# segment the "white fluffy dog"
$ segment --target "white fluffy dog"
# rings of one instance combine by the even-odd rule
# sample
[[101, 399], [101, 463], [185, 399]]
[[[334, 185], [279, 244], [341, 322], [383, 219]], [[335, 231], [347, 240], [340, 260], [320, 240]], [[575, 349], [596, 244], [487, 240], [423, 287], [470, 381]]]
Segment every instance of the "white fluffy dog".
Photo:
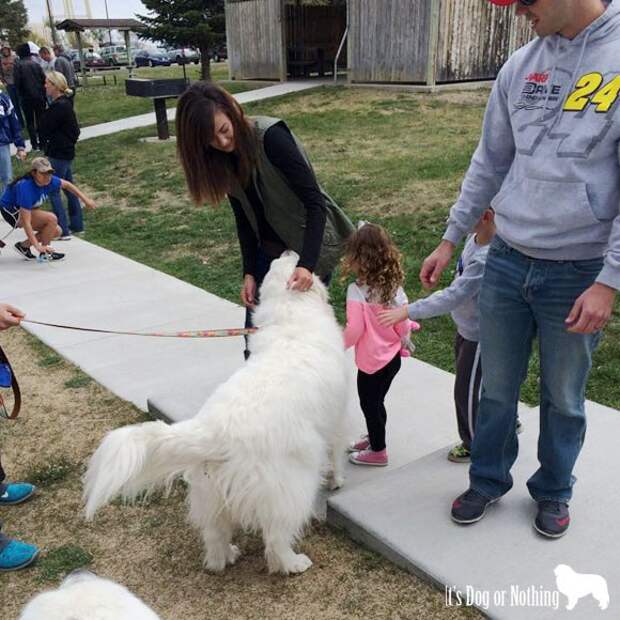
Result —
[[568, 598], [566, 609], [571, 611], [575, 607], [579, 599], [587, 596], [591, 594], [598, 603], [601, 610], [607, 609], [610, 599], [606, 580], [602, 576], [594, 574], [581, 574], [576, 572], [569, 565], [559, 564], [554, 570], [556, 578], [557, 590]]
[[112, 581], [98, 577], [87, 571], [80, 571], [71, 574], [64, 580], [58, 589], [40, 594], [30, 601], [21, 613], [19, 620], [159, 620], [159, 616], [156, 614], [139, 599], [124, 587]]
[[96, 510], [119, 494], [128, 499], [182, 474], [189, 485], [190, 522], [201, 531], [206, 549], [205, 564], [209, 570], [220, 571], [237, 560], [240, 551], [231, 543], [234, 527], [262, 532], [269, 571], [286, 574], [303, 572], [313, 564], [307, 556], [293, 552], [292, 546], [311, 517], [328, 451], [332, 458], [331, 488], [342, 485], [345, 447], [346, 374], [342, 332], [329, 305], [326, 288], [316, 276], [308, 293], [287, 289], [286, 284], [299, 259], [292, 251], [274, 261], [260, 291], [261, 297], [254, 318], [258, 331], [250, 338], [251, 357], [230, 379], [217, 388], [194, 419], [171, 425], [155, 421], [119, 429], [108, 434], [91, 459], [85, 479], [86, 516], [92, 518]]

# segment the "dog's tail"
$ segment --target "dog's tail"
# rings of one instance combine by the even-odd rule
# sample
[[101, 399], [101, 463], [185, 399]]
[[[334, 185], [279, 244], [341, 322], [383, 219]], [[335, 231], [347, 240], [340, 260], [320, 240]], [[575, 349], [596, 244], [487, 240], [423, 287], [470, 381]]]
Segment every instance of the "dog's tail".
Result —
[[121, 494], [125, 499], [134, 499], [138, 494], [172, 482], [174, 478], [185, 471], [202, 463], [217, 461], [226, 457], [213, 441], [209, 441], [208, 430], [191, 420], [167, 426], [164, 422], [150, 422], [121, 428], [108, 433], [91, 458], [85, 475], [83, 496], [86, 506], [86, 518], [91, 520], [97, 509]]

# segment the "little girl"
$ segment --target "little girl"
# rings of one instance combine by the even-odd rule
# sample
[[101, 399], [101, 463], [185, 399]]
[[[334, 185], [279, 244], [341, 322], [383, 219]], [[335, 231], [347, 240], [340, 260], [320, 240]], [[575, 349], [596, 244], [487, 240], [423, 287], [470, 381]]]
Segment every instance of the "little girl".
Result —
[[344, 334], [345, 349], [355, 345], [355, 357], [358, 370], [357, 382], [360, 405], [366, 420], [368, 435], [350, 446], [350, 461], [357, 465], [386, 466], [388, 462], [385, 440], [385, 430], [387, 417], [384, 400], [391, 384], [401, 365], [400, 357], [410, 355], [403, 343], [408, 341], [411, 328], [419, 329], [419, 325], [407, 319], [388, 327], [380, 326], [377, 315], [379, 311], [408, 304], [402, 285], [404, 278], [399, 252], [386, 231], [380, 226], [363, 223], [347, 242], [342, 262], [343, 278], [353, 274], [357, 280], [348, 286], [346, 306], [347, 322]]

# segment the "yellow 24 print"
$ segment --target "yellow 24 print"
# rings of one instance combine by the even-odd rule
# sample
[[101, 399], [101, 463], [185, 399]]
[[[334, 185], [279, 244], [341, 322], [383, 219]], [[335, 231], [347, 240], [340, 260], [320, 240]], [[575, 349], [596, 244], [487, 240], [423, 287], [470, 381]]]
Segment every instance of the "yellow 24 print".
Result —
[[617, 99], [620, 93], [620, 76], [615, 77], [605, 85], [601, 86], [604, 80], [603, 75], [597, 72], [593, 72], [584, 75], [576, 82], [575, 89], [568, 97], [563, 109], [566, 111], [578, 112], [584, 110], [588, 104], [595, 105], [597, 113], [604, 113], [608, 112]]

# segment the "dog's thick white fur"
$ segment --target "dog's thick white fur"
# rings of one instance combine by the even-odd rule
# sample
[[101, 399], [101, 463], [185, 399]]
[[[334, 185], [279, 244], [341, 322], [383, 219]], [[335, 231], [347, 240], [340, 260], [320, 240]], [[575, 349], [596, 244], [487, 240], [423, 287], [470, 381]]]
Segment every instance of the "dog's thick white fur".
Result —
[[98, 577], [87, 571], [80, 571], [67, 576], [58, 589], [42, 593], [33, 598], [22, 611], [19, 620], [160, 620], [158, 615], [124, 587], [112, 581]]
[[566, 609], [571, 611], [575, 607], [579, 599], [591, 594], [598, 603], [601, 610], [605, 610], [609, 605], [610, 599], [606, 580], [602, 576], [594, 574], [581, 574], [576, 572], [569, 565], [559, 564], [554, 570], [556, 578], [557, 590], [568, 598]]
[[292, 548], [311, 516], [327, 458], [331, 452], [331, 488], [342, 485], [345, 447], [346, 374], [342, 332], [329, 305], [326, 288], [316, 276], [308, 293], [286, 288], [299, 256], [289, 251], [273, 263], [260, 290], [260, 303], [253, 317], [258, 331], [250, 337], [251, 357], [230, 379], [217, 388], [194, 419], [171, 425], [155, 421], [119, 429], [108, 434], [91, 459], [85, 479], [86, 516], [92, 518], [96, 510], [119, 494], [129, 499], [157, 485], [168, 483], [181, 473], [189, 485], [189, 519], [201, 532], [206, 549], [205, 564], [209, 570], [220, 571], [239, 557], [239, 549], [231, 544], [234, 527], [262, 532], [269, 572], [301, 573], [313, 564], [307, 556], [295, 553]]

